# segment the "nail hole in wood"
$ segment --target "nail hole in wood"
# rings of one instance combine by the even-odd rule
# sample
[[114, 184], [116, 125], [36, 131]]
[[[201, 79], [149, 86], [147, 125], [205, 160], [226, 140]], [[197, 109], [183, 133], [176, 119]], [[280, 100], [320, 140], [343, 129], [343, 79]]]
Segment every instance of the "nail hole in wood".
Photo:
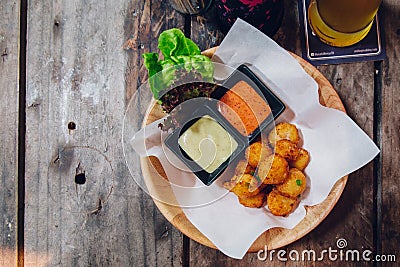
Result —
[[76, 124], [75, 123], [71, 121], [71, 122], [68, 123], [68, 129], [71, 130], [75, 130], [76, 128]]
[[75, 178], [75, 183], [81, 185], [85, 184], [86, 180], [85, 172], [84, 167], [81, 163], [80, 161], [76, 169]]
[[85, 173], [78, 173], [80, 174], [76, 174], [75, 177], [75, 183], [81, 185], [85, 184], [86, 180], [86, 178]]

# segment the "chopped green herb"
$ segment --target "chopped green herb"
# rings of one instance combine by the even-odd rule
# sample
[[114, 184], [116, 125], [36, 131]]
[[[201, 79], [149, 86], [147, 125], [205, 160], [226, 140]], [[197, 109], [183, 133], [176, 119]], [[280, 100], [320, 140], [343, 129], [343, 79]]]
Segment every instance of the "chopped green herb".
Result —
[[256, 174], [256, 175], [253, 176], [257, 179], [257, 180], [260, 184], [262, 181], [260, 177]]
[[298, 179], [297, 181], [296, 179], [296, 183], [299, 187], [300, 186], [302, 185], [302, 181]]

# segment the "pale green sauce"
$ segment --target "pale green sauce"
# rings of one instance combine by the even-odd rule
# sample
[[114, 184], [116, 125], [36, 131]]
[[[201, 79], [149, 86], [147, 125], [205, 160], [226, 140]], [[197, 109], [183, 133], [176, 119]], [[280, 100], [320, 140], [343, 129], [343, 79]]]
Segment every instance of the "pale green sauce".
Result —
[[219, 123], [209, 116], [207, 115], [201, 118], [191, 126], [179, 137], [178, 142], [182, 149], [202, 168], [209, 173], [214, 172], [221, 164], [227, 160], [238, 146], [237, 142], [230, 135]]

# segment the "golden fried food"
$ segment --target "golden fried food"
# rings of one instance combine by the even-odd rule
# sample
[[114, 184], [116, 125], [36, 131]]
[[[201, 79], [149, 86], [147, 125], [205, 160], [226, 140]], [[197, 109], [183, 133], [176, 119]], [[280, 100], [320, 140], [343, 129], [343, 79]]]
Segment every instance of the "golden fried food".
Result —
[[296, 144], [288, 140], [284, 139], [280, 140], [278, 140], [275, 145], [275, 153], [283, 157], [288, 160], [294, 160], [298, 157], [299, 153], [299, 149]]
[[298, 145], [298, 144], [300, 140], [299, 133], [297, 128], [295, 125], [288, 123], [284, 122], [277, 125], [276, 125], [274, 129], [269, 133], [268, 139], [271, 145], [275, 147], [276, 142], [283, 139], [289, 140]]
[[299, 147], [300, 139], [299, 132], [296, 126], [292, 124], [284, 122], [279, 124], [268, 134], [268, 138], [261, 136], [266, 133], [262, 133], [253, 144], [248, 147], [245, 152], [245, 160], [239, 161], [235, 169], [234, 175], [229, 182], [224, 183], [224, 187], [237, 195], [240, 203], [244, 206], [254, 208], [259, 208], [267, 204], [272, 214], [279, 216], [286, 216], [296, 209], [300, 201], [301, 194], [305, 191], [307, 183], [306, 177], [303, 171], [309, 163], [310, 157], [308, 151]]
[[246, 160], [243, 160], [239, 161], [235, 169], [234, 175], [231, 179], [230, 181], [225, 183], [224, 186], [226, 189], [231, 190], [241, 179], [242, 181], [242, 177], [244, 174], [248, 174], [252, 175], [255, 173], [255, 169], [250, 166]]
[[228, 189], [235, 194], [240, 197], [249, 197], [257, 195], [260, 192], [261, 188], [257, 186], [256, 187], [257, 181], [252, 175], [248, 174], [243, 174], [240, 180], [225, 182], [224, 187]]
[[262, 193], [260, 193], [256, 195], [251, 197], [240, 197], [238, 198], [241, 205], [252, 208], [260, 208], [265, 205], [264, 204], [266, 199], [266, 194]]
[[291, 168], [289, 171], [289, 175], [287, 179], [283, 183], [276, 186], [276, 189], [283, 195], [296, 198], [302, 194], [306, 188], [306, 176], [299, 170], [295, 168]]
[[277, 216], [286, 216], [295, 210], [299, 203], [299, 199], [297, 198], [287, 197], [281, 194], [276, 190], [272, 190], [268, 195], [267, 199], [267, 203], [268, 207], [272, 214], [276, 215]]
[[251, 167], [256, 168], [261, 160], [272, 154], [272, 151], [268, 144], [263, 143], [259, 141], [252, 144], [246, 149], [245, 154], [249, 164]]
[[249, 165], [247, 160], [240, 160], [237, 165], [235, 169], [235, 175], [238, 179], [239, 178], [244, 174], [254, 174], [255, 170], [252, 166]]
[[289, 162], [291, 167], [294, 167], [302, 171], [306, 168], [309, 162], [310, 158], [308, 151], [302, 148], [300, 148], [299, 151], [299, 153], [296, 159], [292, 161]]
[[259, 179], [265, 184], [278, 184], [283, 183], [288, 176], [289, 172], [289, 167], [288, 163], [284, 158], [280, 156], [275, 154], [268, 157], [264, 160], [260, 161], [256, 174]]

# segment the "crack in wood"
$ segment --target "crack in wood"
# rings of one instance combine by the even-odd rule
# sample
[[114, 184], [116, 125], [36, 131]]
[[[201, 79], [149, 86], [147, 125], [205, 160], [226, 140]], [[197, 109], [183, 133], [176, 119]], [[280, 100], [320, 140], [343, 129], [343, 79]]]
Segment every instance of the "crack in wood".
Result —
[[31, 104], [27, 107], [30, 108], [35, 108], [41, 105], [40, 104], [40, 103], [35, 102]]
[[60, 158], [58, 155], [53, 161], [54, 165], [55, 164], [60, 160]]
[[102, 209], [103, 207], [101, 198], [98, 199], [97, 207], [93, 210], [88, 212], [89, 215], [93, 214], [94, 215], [98, 215]]
[[169, 230], [167, 226], [165, 226], [165, 229], [160, 236], [159, 239], [162, 239], [168, 236], [170, 229]]
[[8, 53], [7, 48], [5, 48], [2, 53], [1, 55], [3, 62], [5, 61], [8, 56]]

